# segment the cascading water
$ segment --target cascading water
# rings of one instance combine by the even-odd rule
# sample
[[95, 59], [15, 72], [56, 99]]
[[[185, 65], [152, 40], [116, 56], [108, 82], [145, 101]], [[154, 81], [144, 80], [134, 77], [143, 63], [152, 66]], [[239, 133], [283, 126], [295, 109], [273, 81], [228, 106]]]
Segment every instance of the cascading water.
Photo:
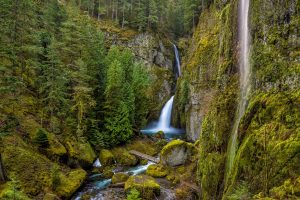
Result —
[[171, 124], [171, 117], [172, 109], [174, 98], [174, 96], [172, 96], [165, 105], [162, 110], [157, 127], [157, 128], [161, 130], [166, 130], [164, 129], [170, 128]]
[[249, 38], [249, 26], [248, 22], [249, 14], [249, 0], [240, 0], [239, 5], [239, 26], [238, 31], [239, 39], [239, 59], [240, 81], [240, 97], [237, 114], [236, 118], [232, 132], [231, 137], [229, 144], [227, 162], [227, 176], [230, 175], [232, 167], [234, 162], [236, 151], [238, 131], [239, 124], [245, 112], [247, 105], [247, 101], [250, 90], [250, 78], [249, 51], [250, 47]]
[[181, 69], [180, 58], [178, 49], [176, 45], [174, 43], [173, 45], [175, 56], [176, 62], [177, 76], [177, 77], [181, 76]]
[[[163, 131], [167, 137], [177, 136], [184, 133], [184, 130], [175, 128], [171, 126], [172, 107], [173, 107], [174, 96], [172, 96], [165, 105], [162, 110], [158, 122], [155, 122], [151, 124], [147, 127], [145, 129], [141, 130], [142, 133], [147, 134], [152, 134], [156, 133], [160, 131]], [[176, 46], [176, 45], [173, 44], [174, 49], [177, 73], [177, 78], [181, 75], [180, 62], [179, 52]]]

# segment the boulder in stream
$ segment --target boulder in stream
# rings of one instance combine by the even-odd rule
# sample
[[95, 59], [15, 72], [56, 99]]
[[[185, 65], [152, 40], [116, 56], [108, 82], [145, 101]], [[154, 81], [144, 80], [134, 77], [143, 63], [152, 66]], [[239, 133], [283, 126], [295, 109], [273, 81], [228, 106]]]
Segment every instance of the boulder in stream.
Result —
[[160, 186], [156, 181], [155, 179], [149, 176], [145, 175], [138, 175], [136, 176], [131, 176], [125, 183], [125, 190], [127, 193], [132, 189], [134, 188], [140, 192], [142, 199], [149, 200], [155, 199], [155, 196], [159, 196], [160, 194]]
[[128, 180], [129, 176], [128, 174], [124, 173], [117, 173], [113, 175], [112, 180], [112, 184], [122, 183]]
[[102, 165], [104, 166], [108, 166], [114, 164], [115, 160], [113, 154], [112, 155], [111, 151], [104, 149], [103, 148], [100, 152], [99, 157], [99, 159]]
[[168, 171], [164, 166], [155, 164], [150, 165], [147, 169], [146, 174], [153, 177], [157, 178], [161, 178], [167, 176]]
[[193, 144], [180, 140], [173, 140], [165, 146], [163, 148], [161, 152], [160, 158], [161, 162], [163, 165], [167, 165], [172, 167], [185, 164], [197, 151]]

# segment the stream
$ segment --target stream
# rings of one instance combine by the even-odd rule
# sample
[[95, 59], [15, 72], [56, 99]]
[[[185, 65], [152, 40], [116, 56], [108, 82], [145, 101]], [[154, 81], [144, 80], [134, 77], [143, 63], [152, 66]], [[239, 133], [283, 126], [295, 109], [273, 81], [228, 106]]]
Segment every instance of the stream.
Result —
[[[111, 179], [105, 179], [101, 178], [101, 174], [91, 174], [88, 179], [84, 186], [75, 194], [72, 200], [87, 200], [85, 199], [94, 200], [111, 200], [126, 199], [126, 195], [123, 188], [110, 188], [111, 183]], [[156, 199], [161, 200], [175, 200], [175, 194], [168, 182], [162, 179], [157, 179], [157, 181], [161, 186], [161, 195]], [[146, 165], [139, 165], [125, 169], [122, 169], [117, 167], [112, 171], [115, 173], [121, 172], [126, 173], [130, 175], [137, 175], [145, 173], [149, 165], [154, 164], [154, 163], [149, 161]], [[98, 159], [94, 164], [95, 167], [102, 167]]]

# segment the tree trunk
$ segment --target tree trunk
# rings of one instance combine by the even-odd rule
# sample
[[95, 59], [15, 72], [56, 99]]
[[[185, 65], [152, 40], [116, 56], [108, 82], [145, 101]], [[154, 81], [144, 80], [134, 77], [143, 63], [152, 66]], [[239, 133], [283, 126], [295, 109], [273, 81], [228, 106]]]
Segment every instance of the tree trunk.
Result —
[[4, 166], [2, 162], [2, 158], [0, 153], [0, 182], [6, 182], [8, 179], [5, 171]]

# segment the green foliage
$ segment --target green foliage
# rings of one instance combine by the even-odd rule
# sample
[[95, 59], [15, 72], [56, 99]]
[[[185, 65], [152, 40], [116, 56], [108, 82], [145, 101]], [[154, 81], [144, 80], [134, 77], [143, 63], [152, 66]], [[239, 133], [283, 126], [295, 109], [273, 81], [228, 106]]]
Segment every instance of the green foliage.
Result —
[[56, 189], [61, 183], [59, 167], [55, 165], [52, 169], [51, 171], [52, 181], [52, 189], [55, 190], [56, 190]]
[[146, 95], [147, 89], [149, 86], [149, 80], [148, 75], [142, 66], [134, 62], [133, 55], [129, 50], [120, 51], [117, 47], [112, 47], [107, 56], [105, 61], [108, 65], [106, 81], [104, 109], [104, 132], [102, 133], [104, 138], [110, 138], [105, 140], [107, 146], [113, 146], [125, 142], [131, 138], [133, 134], [132, 129], [133, 126], [140, 127], [144, 124], [147, 112], [148, 112], [147, 108], [148, 98]]
[[140, 31], [145, 31], [149, 29], [156, 30], [158, 29], [162, 31], [175, 34], [175, 36], [182, 36], [188, 33], [192, 33], [192, 28], [195, 28], [200, 12], [201, 4], [206, 7], [212, 2], [209, 0], [202, 0], [202, 2], [194, 0], [178, 0], [174, 1], [166, 0], [161, 1], [159, 0], [139, 0], [135, 1], [129, 0], [124, 0], [110, 1], [100, 0], [95, 2], [90, 0], [83, 0], [75, 2], [75, 5], [81, 9], [86, 11], [90, 16], [97, 17], [98, 20], [110, 20], [119, 24], [124, 28], [125, 24]]
[[141, 200], [140, 193], [139, 191], [134, 188], [132, 189], [131, 189], [129, 193], [127, 195], [127, 200]]
[[47, 148], [49, 146], [49, 142], [47, 134], [48, 133], [43, 130], [43, 129], [39, 129], [39, 131], [38, 129], [35, 135], [34, 140], [34, 141], [39, 147], [43, 148]]

